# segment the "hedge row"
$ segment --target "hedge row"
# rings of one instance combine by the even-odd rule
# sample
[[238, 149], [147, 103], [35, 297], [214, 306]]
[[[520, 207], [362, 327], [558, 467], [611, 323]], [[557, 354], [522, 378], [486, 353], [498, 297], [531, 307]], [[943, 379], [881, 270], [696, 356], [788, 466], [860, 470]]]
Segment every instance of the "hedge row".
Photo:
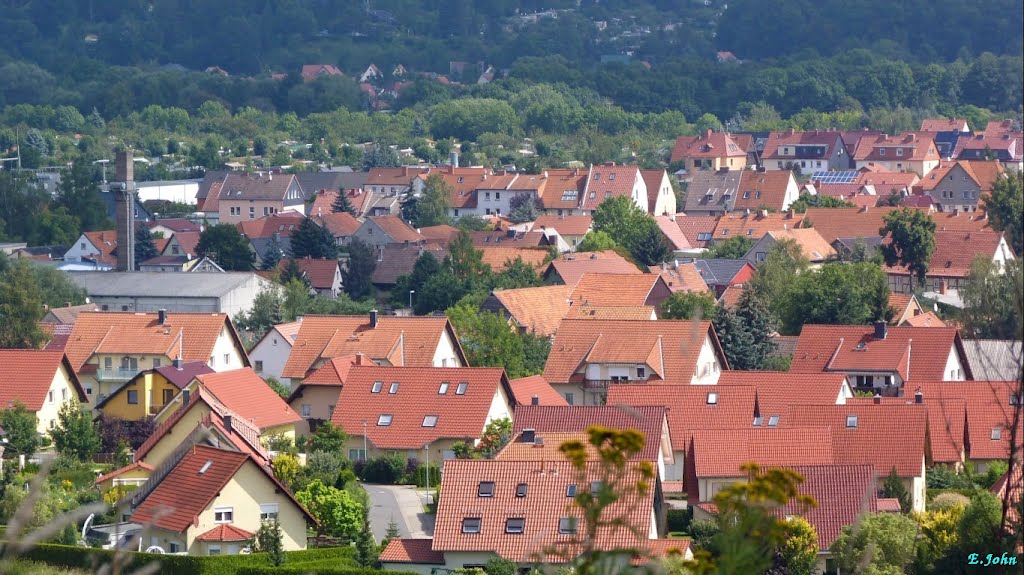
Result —
[[[129, 572], [154, 563], [160, 563], [159, 573], [173, 575], [233, 575], [246, 568], [266, 568], [268, 573], [278, 573], [280, 569], [271, 567], [266, 554], [206, 556], [167, 555], [133, 552], [123, 552], [117, 555], [114, 551], [74, 546], [42, 544], [22, 554], [24, 558], [52, 565], [96, 571], [100, 566], [113, 564], [116, 555], [122, 567], [121, 572]], [[287, 552], [288, 561], [298, 564], [326, 561], [333, 561], [343, 572], [346, 568], [350, 571], [341, 575], [369, 575], [369, 571], [347, 567], [353, 564], [353, 550], [349, 548], [320, 548]], [[306, 572], [300, 566], [296, 572]]]

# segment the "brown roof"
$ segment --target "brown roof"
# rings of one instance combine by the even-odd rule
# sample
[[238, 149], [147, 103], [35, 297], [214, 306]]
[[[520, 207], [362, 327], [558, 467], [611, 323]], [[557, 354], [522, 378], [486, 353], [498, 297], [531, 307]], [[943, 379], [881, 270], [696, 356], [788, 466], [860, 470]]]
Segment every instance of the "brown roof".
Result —
[[347, 212], [336, 212], [325, 211], [321, 212], [313, 212], [312, 219], [331, 232], [335, 238], [345, 238], [350, 237], [355, 234], [361, 224], [356, 218]]
[[[968, 277], [974, 259], [978, 257], [994, 258], [1002, 240], [1002, 233], [989, 230], [963, 232], [959, 231], [935, 231], [935, 247], [930, 260], [927, 275], [939, 277]], [[892, 274], [910, 274], [903, 266], [898, 265], [893, 267], [885, 266], [886, 272]]]
[[785, 208], [786, 193], [791, 184], [795, 187], [796, 183], [792, 172], [788, 170], [774, 170], [765, 172], [751, 171], [744, 171], [741, 177], [734, 204], [734, 209], [739, 210], [747, 209], [754, 210], [769, 209], [779, 211]]
[[295, 176], [291, 174], [277, 174], [276, 179], [269, 171], [266, 175], [258, 174], [250, 174], [243, 172], [229, 172], [226, 176], [220, 191], [220, 200], [250, 200], [281, 201], [285, 200], [287, 190], [295, 181]]
[[788, 240], [794, 241], [800, 249], [802, 253], [810, 262], [820, 262], [836, 255], [836, 251], [821, 235], [818, 231], [813, 228], [806, 228], [802, 229], [778, 230], [767, 233], [777, 241]]
[[[966, 452], [967, 438], [967, 403], [962, 399], [951, 399], [948, 392], [936, 393], [934, 399], [929, 389], [929, 401], [923, 403], [927, 414], [930, 451], [930, 462], [954, 465], [962, 463]], [[876, 401], [884, 405], [903, 405], [914, 404], [915, 398], [909, 396], [876, 398], [866, 397], [858, 397], [847, 399], [847, 405], [871, 405]], [[920, 389], [924, 386], [914, 386]]]
[[372, 283], [387, 286], [394, 285], [399, 277], [412, 273], [417, 259], [425, 253], [430, 252], [440, 264], [448, 255], [447, 246], [429, 241], [423, 245], [388, 244], [378, 249], [378, 261], [372, 276]]
[[679, 136], [672, 151], [670, 162], [675, 162], [688, 158], [746, 157], [746, 148], [738, 144], [730, 134], [707, 130], [702, 134], [695, 136]]
[[585, 304], [596, 307], [611, 306], [640, 306], [647, 305], [648, 299], [657, 286], [658, 282], [665, 283], [659, 274], [624, 274], [602, 273], [584, 273], [574, 287], [568, 298], [576, 305]]
[[561, 321], [568, 311], [570, 306], [568, 299], [572, 290], [572, 286], [562, 285], [547, 286], [494, 291], [493, 295], [511, 316], [519, 326], [539, 335], [550, 336], [556, 332]]
[[667, 284], [670, 290], [674, 293], [682, 291], [689, 291], [704, 292], [709, 290], [708, 286], [701, 275], [698, 271], [693, 263], [678, 263], [677, 261], [674, 265], [654, 266], [649, 266], [651, 273], [660, 275]]
[[538, 405], [551, 406], [563, 406], [568, 405], [565, 399], [539, 375], [510, 380], [511, 391], [516, 404], [523, 406], [531, 405], [533, 398], [537, 397]]
[[117, 239], [116, 230], [99, 231], [85, 232], [84, 235], [100, 253], [91, 257], [99, 262], [114, 265], [116, 262], [116, 257]]
[[442, 439], [477, 439], [482, 435], [496, 394], [508, 390], [508, 381], [502, 368], [456, 368], [353, 366], [339, 396], [332, 422], [353, 437], [366, 435], [367, 440], [378, 449], [420, 450], [426, 444]]
[[[914, 161], [941, 160], [932, 137], [924, 134], [909, 133], [891, 136], [884, 134], [874, 137], [867, 137], [860, 140], [852, 154], [855, 161]], [[902, 157], [897, 155], [894, 149], [900, 149], [904, 150]], [[886, 155], [881, 154], [882, 149], [886, 149]]]
[[967, 125], [967, 120], [954, 118], [926, 118], [922, 120], [920, 131], [931, 132], [961, 132]]
[[589, 231], [592, 225], [592, 217], [588, 215], [557, 216], [553, 215], [541, 215], [534, 222], [533, 229], [538, 230], [544, 228], [556, 230], [562, 236], [583, 236]]
[[424, 238], [420, 234], [400, 217], [396, 215], [386, 215], [382, 216], [368, 217], [366, 221], [372, 221], [386, 234], [396, 243], [413, 242], [421, 242]]
[[197, 375], [195, 379], [213, 393], [224, 405], [261, 429], [265, 429], [300, 421], [301, 417], [291, 409], [285, 401], [250, 368], [241, 369]]
[[[0, 363], [3, 367], [0, 371], [0, 409], [6, 409], [16, 403], [22, 403], [29, 412], [39, 411], [47, 399], [47, 394], [61, 366], [66, 370], [72, 384], [72, 388], [81, 402], [89, 401], [86, 393], [64, 353], [59, 351], [0, 349]], [[49, 402], [64, 401], [64, 398], [51, 398]]]
[[[637, 180], [641, 181], [639, 168], [635, 166], [609, 165], [594, 165], [590, 169], [582, 201], [581, 208], [587, 210], [596, 210], [597, 206], [606, 199], [614, 197], [625, 196], [632, 198], [632, 193]], [[641, 199], [646, 204], [647, 197]]]
[[334, 259], [314, 259], [307, 257], [298, 259], [282, 259], [278, 265], [279, 270], [284, 271], [289, 266], [289, 262], [294, 261], [297, 267], [309, 281], [312, 288], [317, 289], [331, 289], [334, 285], [335, 276], [338, 269], [338, 261]]
[[718, 220], [713, 233], [713, 240], [720, 241], [736, 236], [742, 235], [755, 240], [763, 237], [766, 232], [797, 228], [806, 216], [801, 214], [779, 213], [759, 213], [743, 214], [739, 213], [722, 215]]
[[186, 362], [198, 361], [206, 363], [213, 354], [214, 346], [222, 330], [227, 329], [234, 339], [240, 351], [244, 349], [227, 315], [214, 313], [167, 313], [165, 324], [159, 325], [157, 313], [109, 312], [84, 312], [79, 315], [65, 348], [69, 361], [77, 372], [94, 353], [132, 354], [157, 353], [165, 355], [172, 359], [182, 358]]
[[545, 261], [549, 255], [549, 250], [542, 248], [524, 248], [505, 246], [487, 246], [478, 248], [482, 253], [482, 262], [496, 272], [501, 272], [517, 259], [538, 270], [544, 267]]
[[[827, 159], [831, 157], [835, 146], [843, 144], [840, 133], [833, 131], [799, 131], [790, 130], [779, 132], [771, 132], [766, 141], [762, 155], [763, 159], [783, 160], [788, 159], [798, 160], [803, 159]], [[822, 153], [796, 154], [796, 147], [813, 147], [822, 149]], [[779, 148], [783, 146], [794, 147], [794, 153], [784, 155], [779, 153]]]
[[496, 247], [500, 245], [507, 247], [523, 248], [536, 247], [547, 245], [547, 239], [545, 234], [540, 231], [521, 232], [509, 231], [498, 229], [497, 230], [479, 231], [468, 232], [475, 247]]
[[65, 324], [73, 324], [81, 312], [90, 311], [98, 311], [99, 307], [94, 303], [89, 303], [81, 305], [70, 305], [62, 307], [55, 307], [47, 309], [48, 313], [52, 314], [57, 321], [54, 323]]
[[198, 362], [183, 363], [180, 368], [173, 364], [161, 366], [152, 370], [158, 373], [171, 383], [180, 389], [182, 389], [198, 375], [208, 373], [212, 373], [214, 370], [208, 366], [206, 362]]
[[685, 214], [676, 214], [675, 218], [675, 222], [686, 238], [691, 246], [698, 248], [702, 248], [707, 247], [712, 238], [719, 219], [717, 216], [689, 216]]
[[646, 440], [645, 447], [637, 454], [638, 458], [654, 461], [658, 459], [662, 436], [665, 430], [667, 410], [660, 406], [647, 406], [635, 407], [620, 405], [592, 405], [588, 406], [564, 405], [535, 406], [527, 404], [516, 407], [512, 436], [517, 441], [525, 430], [534, 430], [537, 434], [556, 433], [585, 433], [590, 426], [597, 425], [613, 429], [632, 429], [642, 432]]
[[461, 232], [458, 228], [445, 224], [440, 225], [425, 227], [418, 230], [422, 237], [429, 242], [441, 243], [446, 245], [452, 241]]
[[[808, 325], [803, 326], [797, 348], [792, 359], [790, 370], [794, 372], [855, 371], [895, 372], [906, 382], [912, 382], [944, 379], [946, 362], [951, 350], [956, 350], [963, 356], [961, 339], [955, 328], [938, 328], [888, 327], [885, 339], [875, 339], [873, 326]], [[969, 378], [969, 368], [965, 365], [966, 374]]]
[[728, 285], [718, 299], [719, 304], [728, 309], [734, 310], [738, 307], [740, 299], [745, 289], [745, 288], [742, 284]]
[[[589, 489], [590, 481], [600, 479], [600, 463], [588, 462], [584, 473], [577, 472], [569, 462], [549, 461], [542, 467], [531, 461], [489, 460], [449, 460], [444, 463], [441, 488], [445, 495], [439, 503], [432, 547], [434, 551], [475, 551], [488, 552], [518, 562], [546, 561], [550, 563], [565, 562], [561, 557], [548, 555], [552, 547], [572, 556], [580, 551], [573, 543], [579, 535], [559, 534], [560, 517], [576, 517], [580, 523], [578, 530], [583, 530], [581, 509], [566, 494], [570, 485], [577, 485], [576, 489]], [[629, 528], [613, 527], [598, 528], [593, 545], [601, 551], [642, 547], [651, 528], [654, 488], [650, 483], [643, 492], [632, 490], [606, 508], [607, 515], [621, 518]], [[621, 478], [624, 484], [633, 485], [640, 479], [639, 462], [628, 464]], [[511, 518], [523, 519], [523, 533], [506, 534], [506, 520]], [[479, 533], [464, 533], [463, 521], [468, 518], [479, 518]], [[479, 497], [481, 482], [494, 482], [493, 496]], [[526, 497], [517, 497], [518, 489], [527, 489]]]
[[431, 564], [444, 565], [444, 553], [432, 551], [433, 540], [429, 538], [423, 539], [410, 539], [396, 538], [390, 540], [384, 549], [380, 552], [379, 559], [382, 563], [400, 563]]
[[689, 383], [693, 375], [701, 347], [709, 334], [718, 345], [709, 322], [693, 322], [685, 320], [627, 321], [565, 319], [559, 328], [552, 345], [543, 374], [546, 380], [554, 384], [569, 382], [580, 368], [589, 363], [631, 363], [649, 366], [652, 372], [651, 377], [664, 382]]
[[[446, 331], [453, 341], [457, 339], [446, 317], [415, 317], [379, 316], [377, 326], [371, 328], [368, 316], [341, 316], [307, 315], [303, 320], [282, 373], [283, 378], [304, 378], [318, 360], [351, 355], [361, 352], [373, 360], [386, 360], [393, 364], [414, 367], [428, 367], [432, 365], [435, 351]], [[461, 357], [462, 353], [456, 341], [456, 352]]]
[[585, 273], [598, 274], [606, 273], [623, 274], [638, 274], [642, 273], [636, 266], [614, 251], [608, 250], [599, 252], [579, 252], [572, 254], [566, 254], [551, 261], [544, 274], [547, 278], [554, 272], [566, 285], [574, 286]]

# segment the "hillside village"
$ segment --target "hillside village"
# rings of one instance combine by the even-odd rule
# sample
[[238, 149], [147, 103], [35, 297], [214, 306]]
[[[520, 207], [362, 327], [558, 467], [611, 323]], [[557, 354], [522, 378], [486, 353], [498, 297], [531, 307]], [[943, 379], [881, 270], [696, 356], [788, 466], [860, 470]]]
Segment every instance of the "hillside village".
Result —
[[[57, 269], [85, 300], [47, 306], [0, 349], [4, 473], [25, 480], [39, 464], [87, 469], [76, 485], [114, 508], [74, 527], [70, 543], [195, 556], [247, 554], [271, 524], [284, 552], [335, 545], [365, 549], [387, 539], [367, 567], [427, 575], [507, 562], [517, 571], [543, 563], [565, 568], [594, 550], [613, 556], [623, 569], [702, 556], [702, 527], [717, 525], [733, 485], [757, 481], [748, 464], [797, 472], [796, 493], [770, 512], [780, 519], [803, 518], [812, 530], [812, 573], [839, 573], [850, 532], [865, 522], [945, 511], [944, 491], [979, 489], [1020, 502], [1022, 367], [1020, 297], [979, 286], [1020, 285], [1021, 232], [996, 204], [1014, 184], [1019, 204], [1024, 134], [1011, 120], [970, 127], [963, 119], [929, 118], [913, 132], [815, 130], [741, 134], [710, 130], [676, 140], [668, 169], [606, 163], [529, 172], [460, 164], [457, 153], [445, 162], [352, 170], [293, 171], [286, 166], [237, 166], [161, 186], [181, 190], [190, 211], [165, 218], [147, 207], [131, 150], [121, 152], [103, 192], [112, 229], [83, 232], [71, 246], [1, 245], [3, 270]], [[640, 438], [611, 469], [593, 425], [608, 434], [640, 431]], [[585, 505], [613, 493], [614, 524], [595, 524]], [[338, 72], [333, 66], [308, 66], [302, 78]], [[359, 80], [372, 86], [372, 67]]]

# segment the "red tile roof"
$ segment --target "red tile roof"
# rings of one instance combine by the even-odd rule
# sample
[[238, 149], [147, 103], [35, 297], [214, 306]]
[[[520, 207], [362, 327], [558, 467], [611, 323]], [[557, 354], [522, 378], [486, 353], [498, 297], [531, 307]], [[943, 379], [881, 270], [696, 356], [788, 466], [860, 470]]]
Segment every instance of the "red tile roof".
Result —
[[642, 272], [636, 266], [614, 251], [608, 250], [599, 252], [578, 252], [574, 254], [566, 254], [552, 261], [544, 274], [547, 278], [552, 274], [556, 274], [567, 285], [574, 286], [585, 273], [641, 274]]
[[[576, 284], [569, 297], [574, 305], [609, 306], [638, 306], [647, 305], [659, 282], [665, 284], [660, 275], [649, 274], [584, 273]], [[663, 288], [668, 288], [666, 283]]]
[[[956, 351], [963, 358], [962, 343], [956, 328], [936, 328], [888, 327], [885, 339], [875, 339], [873, 326], [804, 325], [791, 364], [791, 372], [820, 372], [825, 371], [848, 372], [897, 372], [905, 382], [944, 380], [946, 363], [951, 351]], [[965, 376], [969, 377], [969, 368], [963, 360]]]
[[282, 272], [288, 268], [290, 261], [294, 261], [299, 269], [309, 281], [312, 288], [323, 290], [328, 290], [334, 287], [335, 276], [338, 271], [338, 261], [334, 259], [312, 259], [307, 257], [298, 259], [283, 259], [279, 262], [278, 267]]
[[[927, 275], [933, 277], [968, 277], [972, 264], [976, 257], [994, 258], [1001, 243], [1003, 233], [988, 230], [978, 231], [935, 231], [935, 247], [930, 260]], [[887, 274], [911, 275], [902, 265], [884, 267]]]
[[569, 297], [573, 287], [566, 285], [547, 286], [493, 291], [493, 295], [512, 318], [518, 326], [539, 335], [548, 336], [553, 335], [570, 308]]
[[641, 175], [647, 189], [647, 199], [648, 211], [653, 214], [657, 206], [657, 202], [662, 190], [661, 184], [668, 177], [664, 168], [659, 170], [641, 170]]
[[884, 225], [884, 215], [899, 208], [888, 207], [870, 208], [811, 208], [806, 210], [803, 227], [813, 227], [829, 244], [839, 238], [864, 237], [879, 237], [879, 231]]
[[361, 224], [356, 218], [347, 212], [330, 212], [326, 210], [322, 212], [313, 212], [312, 219], [325, 228], [336, 238], [347, 238], [353, 236]]
[[406, 563], [443, 565], [445, 562], [443, 553], [432, 550], [433, 540], [429, 538], [425, 539], [409, 539], [398, 538], [389, 540], [385, 548], [380, 552], [379, 559], [382, 563]]
[[[741, 469], [745, 463], [754, 462], [763, 467], [775, 467], [797, 465], [814, 465], [831, 464], [834, 458], [831, 431], [828, 427], [798, 427], [764, 428], [743, 427], [736, 429], [697, 430], [692, 435], [688, 457], [693, 463], [693, 476], [699, 478], [722, 477], [744, 477], [747, 473]], [[698, 490], [694, 487], [688, 490], [691, 496], [696, 496]]]
[[[652, 379], [669, 383], [689, 383], [693, 376], [699, 354], [706, 337], [711, 337], [717, 348], [718, 344], [710, 322], [693, 322], [685, 320], [629, 321], [565, 319], [562, 323], [554, 339], [543, 374], [546, 380], [554, 384], [564, 384], [579, 378], [575, 373], [588, 363], [631, 363], [649, 366]], [[723, 357], [719, 363], [725, 366]]]
[[422, 168], [410, 167], [379, 167], [377, 168], [370, 168], [364, 188], [375, 185], [398, 186], [408, 187], [417, 176], [422, 173], [426, 173], [428, 170]]
[[96, 486], [130, 471], [141, 469], [150, 472], [154, 471], [156, 467], [141, 461], [135, 461], [135, 462], [97, 477], [95, 481]]
[[[19, 401], [28, 411], [35, 412], [42, 408], [47, 398], [47, 394], [59, 370], [63, 367], [70, 379], [72, 388], [82, 403], [88, 401], [85, 391], [78, 379], [72, 366], [62, 351], [54, 351], [0, 349], [0, 409], [5, 409]], [[58, 397], [52, 401], [63, 401]]]
[[948, 325], [932, 311], [928, 311], [909, 318], [902, 324], [912, 327], [945, 327]]
[[[484, 460], [449, 460], [444, 463], [441, 489], [444, 494], [439, 503], [432, 548], [436, 552], [477, 551], [494, 553], [501, 557], [518, 562], [544, 561], [551, 563], [564, 563], [566, 558], [547, 553], [554, 547], [561, 554], [576, 555], [579, 551], [576, 541], [579, 535], [559, 534], [560, 517], [574, 517], [579, 520], [578, 533], [585, 533], [581, 511], [566, 494], [570, 485], [576, 485], [578, 489], [589, 489], [590, 481], [601, 479], [600, 463], [588, 463], [585, 473], [578, 473], [569, 462], [553, 461], [540, 466], [534, 461]], [[599, 550], [629, 549], [645, 546], [651, 527], [651, 516], [654, 503], [654, 486], [650, 484], [641, 494], [632, 489], [606, 508], [607, 515], [620, 518], [628, 528], [622, 526], [598, 528], [593, 545]], [[640, 479], [638, 463], [629, 465], [621, 478], [624, 484], [633, 485]], [[506, 534], [506, 520], [511, 518], [524, 519], [523, 532], [519, 534]], [[479, 533], [463, 533], [464, 518], [480, 518]], [[494, 483], [493, 497], [479, 497], [479, 485], [487, 480]], [[516, 497], [519, 484], [526, 484], [526, 497]]]
[[713, 240], [720, 241], [736, 236], [745, 236], [755, 241], [770, 231], [783, 230], [797, 228], [806, 216], [801, 214], [777, 213], [754, 213], [748, 214], [737, 213], [721, 216], [718, 221], [713, 233]]
[[307, 65], [303, 65], [301, 69], [301, 76], [304, 81], [311, 81], [316, 79], [320, 76], [342, 76], [343, 74], [336, 66], [329, 64], [311, 64]]
[[516, 404], [523, 406], [531, 405], [533, 398], [536, 397], [540, 405], [547, 406], [564, 406], [568, 405], [565, 399], [556, 391], [539, 375], [510, 380], [511, 392]]
[[[691, 246], [698, 248], [705, 248], [713, 237], [714, 232], [719, 220], [718, 216], [691, 216], [684, 214], [676, 214], [675, 218], [675, 222], [686, 238]], [[703, 234], [709, 234], [705, 237]]]
[[966, 119], [948, 118], [926, 118], [922, 120], [920, 131], [933, 132], [959, 132], [964, 131], [968, 126]]
[[598, 306], [587, 304], [573, 305], [566, 314], [566, 318], [577, 319], [618, 320], [649, 320], [656, 319], [656, 308], [652, 306]]
[[592, 217], [588, 215], [574, 215], [566, 216], [542, 215], [537, 218], [533, 225], [533, 230], [538, 230], [544, 228], [556, 230], [562, 236], [583, 236], [589, 231], [592, 225]]
[[[1004, 459], [1008, 456], [1013, 412], [1012, 397], [1017, 382], [977, 381], [951, 382], [934, 381], [921, 384], [924, 404], [929, 407], [929, 416], [942, 420], [950, 420], [954, 435], [959, 424], [956, 420], [958, 413], [950, 409], [935, 413], [934, 404], [945, 406], [951, 402], [962, 401], [966, 408], [966, 427], [968, 438], [968, 457], [975, 460]], [[1024, 437], [1018, 436], [1018, 440], [1024, 446]], [[933, 436], [933, 445], [937, 442]]]
[[259, 428], [264, 429], [301, 421], [301, 417], [291, 409], [278, 394], [250, 368], [197, 375], [196, 380], [208, 389], [226, 406]]
[[677, 216], [674, 214], [669, 215], [655, 215], [655, 221], [662, 232], [674, 250], [687, 250], [692, 248], [693, 246], [676, 221]]
[[112, 264], [116, 264], [116, 257], [115, 253], [117, 246], [117, 239], [116, 230], [99, 231], [85, 232], [84, 234], [94, 247], [100, 251], [98, 255], [88, 256], [102, 263]]
[[704, 292], [709, 291], [707, 284], [693, 263], [681, 263], [677, 262], [673, 265], [655, 266], [649, 266], [651, 273], [660, 275], [667, 284], [672, 293], [681, 292]]
[[588, 180], [588, 173], [578, 169], [571, 170], [548, 170], [548, 179], [541, 197], [543, 207], [547, 210], [554, 210], [558, 209], [573, 210], [579, 208], [585, 187]]
[[734, 204], [734, 210], [758, 210], [767, 209], [780, 211], [787, 207], [785, 203], [789, 189], [796, 190], [796, 182], [791, 171], [787, 170], [773, 170], [764, 172], [744, 171], [741, 176]]
[[777, 230], [767, 233], [778, 242], [786, 239], [794, 241], [801, 251], [804, 256], [811, 262], [822, 262], [837, 254], [835, 250], [821, 235], [818, 231], [813, 228], [801, 229]]
[[103, 352], [125, 354], [159, 353], [174, 359], [181, 357], [187, 362], [208, 362], [221, 331], [228, 329], [245, 361], [244, 350], [227, 314], [167, 312], [165, 324], [159, 325], [157, 313], [109, 312], [82, 312], [75, 323], [65, 349], [72, 366], [78, 371], [94, 353]]
[[785, 414], [789, 405], [796, 403], [830, 405], [836, 404], [844, 390], [845, 375], [840, 373], [805, 373], [766, 371], [744, 371], [728, 370], [721, 373], [718, 383], [718, 387], [733, 386], [747, 386], [755, 389], [756, 411], [762, 418], [761, 426], [767, 426], [772, 415], [780, 417]]
[[305, 218], [303, 214], [293, 211], [284, 211], [251, 220], [244, 220], [236, 224], [239, 232], [248, 238], [268, 238], [277, 233], [284, 238], [290, 237], [293, 230], [297, 228]]
[[[609, 165], [593, 165], [590, 169], [580, 208], [587, 210], [595, 210], [605, 199], [622, 196], [633, 198], [634, 187], [639, 183], [643, 183], [639, 168], [635, 166]], [[639, 199], [646, 206], [647, 200], [646, 196]]]
[[899, 172], [873, 171], [868, 169], [862, 168], [860, 174], [854, 182], [863, 186], [870, 185], [874, 187], [877, 195], [882, 197], [886, 197], [894, 191], [901, 192], [905, 190], [908, 191], [921, 180], [915, 172]]
[[[427, 367], [432, 365], [434, 354], [446, 331], [452, 340], [456, 340], [454, 332], [446, 317], [415, 317], [379, 316], [376, 328], [370, 328], [368, 316], [336, 316], [306, 315], [303, 320], [282, 373], [283, 377], [303, 379], [318, 360], [355, 354], [361, 352], [373, 360], [394, 360], [391, 364], [415, 367]], [[456, 341], [456, 354], [465, 362], [461, 349]]]
[[418, 230], [423, 237], [429, 242], [437, 243], [446, 245], [452, 241], [461, 232], [458, 228], [445, 224], [440, 225], [425, 227]]
[[[900, 477], [918, 477], [922, 475], [927, 441], [927, 412], [923, 406], [912, 404], [852, 404], [830, 406], [816, 405], [791, 405], [788, 414], [783, 416], [781, 425], [791, 427], [830, 427], [832, 432], [833, 451], [836, 463], [873, 465], [878, 476], [887, 476], [894, 467]], [[856, 426], [851, 424], [856, 418]]]
[[695, 136], [679, 136], [672, 151], [670, 162], [676, 162], [684, 159], [704, 159], [734, 157], [746, 157], [746, 149], [737, 143], [730, 134], [708, 130], [702, 134]]
[[[197, 248], [200, 238], [200, 232], [177, 232], [171, 239], [164, 251], [167, 252], [172, 244], [177, 244], [180, 252], [178, 255], [192, 255], [194, 258], [197, 254]], [[160, 255], [176, 255], [170, 253], [163, 253]]]
[[[799, 131], [790, 130], [779, 132], [771, 132], [766, 141], [761, 157], [766, 160], [795, 160], [812, 158], [825, 160], [830, 158], [836, 146], [843, 144], [840, 133], [833, 131]], [[805, 147], [824, 147], [823, 153], [810, 155], [796, 155], [796, 146]], [[794, 148], [793, 154], [780, 154], [778, 149], [783, 146]]]
[[154, 370], [178, 388], [182, 389], [196, 376], [202, 374], [214, 372], [205, 362], [192, 362], [184, 364], [179, 368], [174, 365], [167, 365], [156, 368]]
[[[750, 426], [755, 412], [756, 398], [755, 387], [739, 385], [717, 386], [695, 385], [613, 384], [608, 387], [607, 405], [646, 406], [662, 406], [668, 408], [667, 417], [673, 444], [673, 451], [686, 451], [692, 433], [698, 430], [721, 429], [733, 429]], [[709, 399], [709, 393], [715, 394], [713, 404]]]
[[990, 161], [974, 160], [961, 160], [955, 161], [942, 162], [939, 166], [924, 176], [915, 186], [915, 190], [933, 191], [945, 180], [947, 176], [951, 179], [956, 176], [956, 172], [960, 172], [977, 184], [982, 192], [990, 192], [994, 184], [1005, 171], [1001, 162], [994, 160]]
[[843, 527], [856, 524], [862, 514], [882, 511], [877, 504], [875, 470], [869, 465], [824, 465], [802, 466], [785, 466], [800, 474], [805, 479], [798, 487], [798, 494], [813, 497], [818, 506], [808, 510], [800, 509], [794, 501], [776, 510], [776, 515], [780, 517], [799, 514], [812, 525], [817, 533], [819, 550], [829, 549], [841, 532]]
[[517, 259], [538, 270], [545, 266], [545, 260], [549, 257], [550, 253], [547, 249], [539, 248], [500, 246], [486, 246], [477, 248], [482, 254], [482, 262], [497, 273], [503, 271]]
[[527, 404], [517, 407], [513, 424], [513, 438], [518, 439], [524, 430], [533, 429], [537, 434], [552, 433], [584, 433], [591, 425], [598, 425], [613, 429], [632, 429], [642, 432], [647, 440], [644, 448], [636, 455], [640, 458], [656, 462], [661, 446], [661, 440], [665, 430], [667, 411], [663, 406], [642, 406], [636, 407], [624, 405], [581, 406], [571, 405], [547, 405], [535, 406]]
[[197, 536], [195, 540], [214, 542], [228, 542], [251, 541], [256, 535], [236, 527], [230, 524], [221, 524]]
[[375, 223], [393, 242], [398, 243], [408, 242], [413, 243], [425, 240], [417, 231], [397, 215], [385, 215], [366, 218]]
[[877, 498], [877, 511], [881, 513], [883, 512], [890, 513], [901, 513], [902, 511], [899, 499], [895, 498]]
[[[508, 394], [509, 384], [502, 368], [434, 368], [355, 366], [350, 369], [348, 379], [342, 389], [331, 421], [353, 437], [363, 435], [363, 423], [366, 422], [366, 436], [370, 443], [379, 449], [422, 449], [425, 444], [442, 439], [478, 439], [483, 432], [496, 393]], [[434, 417], [433, 426], [424, 426], [427, 417]], [[463, 383], [467, 384], [462, 395], [457, 392]], [[378, 381], [382, 387], [376, 392], [372, 391]], [[390, 415], [388, 422], [381, 417]]]
[[[924, 134], [909, 133], [891, 136], [884, 134], [874, 137], [865, 137], [860, 140], [851, 155], [857, 162], [868, 161], [937, 161], [941, 159], [932, 137]], [[903, 156], [897, 156], [893, 149], [904, 149]], [[881, 149], [887, 149], [886, 155], [881, 154]]]

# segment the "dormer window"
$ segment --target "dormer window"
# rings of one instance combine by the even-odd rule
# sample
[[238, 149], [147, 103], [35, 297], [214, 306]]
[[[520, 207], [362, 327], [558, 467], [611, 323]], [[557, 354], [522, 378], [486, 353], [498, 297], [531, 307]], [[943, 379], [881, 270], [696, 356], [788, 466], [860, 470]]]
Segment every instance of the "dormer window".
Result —
[[483, 481], [478, 484], [478, 497], [493, 497], [495, 489], [495, 482], [491, 481]]
[[610, 181], [614, 181], [615, 179], [615, 174], [613, 173], [611, 174], [609, 174], [608, 179]]
[[858, 428], [858, 416], [854, 415], [851, 415], [846, 417], [846, 428]]
[[884, 148], [880, 148], [879, 151], [879, 155], [881, 156], [885, 156], [886, 154], [886, 149]]
[[903, 149], [901, 148], [897, 148], [896, 151], [896, 155], [899, 156], [903, 156]]
[[371, 392], [375, 394], [380, 393], [383, 387], [383, 382], [381, 381], [376, 381], [377, 382], [374, 382], [372, 387]]

